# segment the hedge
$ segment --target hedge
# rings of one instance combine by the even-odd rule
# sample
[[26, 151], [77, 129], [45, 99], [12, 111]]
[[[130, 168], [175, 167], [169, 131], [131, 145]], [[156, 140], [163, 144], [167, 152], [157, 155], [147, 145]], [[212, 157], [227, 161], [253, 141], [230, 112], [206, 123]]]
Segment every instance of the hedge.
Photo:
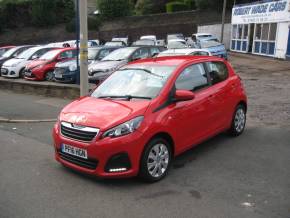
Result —
[[180, 2], [171, 2], [166, 4], [166, 9], [167, 13], [170, 13], [180, 11], [185, 11], [190, 10], [190, 8], [187, 4]]

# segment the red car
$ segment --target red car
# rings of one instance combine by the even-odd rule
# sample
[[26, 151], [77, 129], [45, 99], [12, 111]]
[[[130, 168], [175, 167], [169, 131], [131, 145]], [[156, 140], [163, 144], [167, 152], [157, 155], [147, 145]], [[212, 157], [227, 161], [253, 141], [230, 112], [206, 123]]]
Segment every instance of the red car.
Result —
[[28, 80], [44, 80], [51, 81], [53, 78], [53, 74], [56, 63], [64, 61], [75, 58], [77, 56], [77, 52], [75, 48], [66, 48], [62, 49], [55, 49], [48, 52], [41, 56], [40, 58], [33, 61], [26, 66], [24, 73], [24, 78]]
[[244, 130], [246, 121], [247, 99], [241, 80], [236, 74], [228, 62], [218, 57], [192, 56], [180, 56], [178, 57], [164, 57], [141, 60], [125, 66], [115, 72], [94, 90], [89, 96], [85, 96], [69, 104], [63, 109], [53, 130], [53, 135], [56, 160], [68, 167], [76, 170], [101, 177], [130, 177], [138, 175], [151, 182], [158, 181], [165, 176], [174, 157], [202, 142], [222, 132], [227, 131], [234, 136], [240, 135]]

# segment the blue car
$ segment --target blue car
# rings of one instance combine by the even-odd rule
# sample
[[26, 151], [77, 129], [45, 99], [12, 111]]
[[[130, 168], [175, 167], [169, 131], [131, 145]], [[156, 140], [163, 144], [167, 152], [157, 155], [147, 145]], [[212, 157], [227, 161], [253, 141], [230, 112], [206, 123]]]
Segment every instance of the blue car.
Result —
[[209, 51], [213, 56], [217, 56], [223, 58], [227, 60], [228, 58], [227, 51], [224, 45], [224, 44], [221, 43], [215, 40], [205, 39], [204, 40], [200, 40], [196, 42], [193, 46], [193, 47], [201, 49], [205, 49]]

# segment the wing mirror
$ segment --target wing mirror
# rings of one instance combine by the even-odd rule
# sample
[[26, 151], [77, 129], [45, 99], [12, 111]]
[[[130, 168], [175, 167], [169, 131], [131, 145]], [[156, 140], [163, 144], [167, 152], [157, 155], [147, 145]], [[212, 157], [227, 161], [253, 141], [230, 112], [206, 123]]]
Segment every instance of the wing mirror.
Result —
[[186, 90], [176, 90], [175, 96], [174, 99], [176, 102], [181, 101], [186, 101], [191, 100], [195, 98], [195, 94], [193, 92]]
[[34, 60], [40, 58], [36, 55], [33, 55], [31, 58], [31, 60]]

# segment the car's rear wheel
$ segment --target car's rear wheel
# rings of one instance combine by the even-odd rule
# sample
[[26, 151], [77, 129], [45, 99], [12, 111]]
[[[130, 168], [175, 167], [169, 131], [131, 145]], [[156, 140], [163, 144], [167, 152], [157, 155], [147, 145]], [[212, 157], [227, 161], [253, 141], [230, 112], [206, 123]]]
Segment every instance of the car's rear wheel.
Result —
[[231, 126], [230, 131], [229, 131], [232, 136], [238, 136], [243, 133], [244, 129], [245, 129], [246, 119], [246, 110], [244, 105], [240, 104], [236, 107], [235, 113], [234, 113]]
[[53, 79], [53, 71], [48, 71], [45, 75], [45, 80], [48, 81], [52, 81]]
[[146, 181], [151, 182], [155, 182], [160, 180], [166, 176], [168, 172], [170, 166], [172, 154], [170, 144], [164, 139], [160, 137], [151, 140], [147, 145], [144, 152], [141, 160], [140, 171], [140, 176]]

